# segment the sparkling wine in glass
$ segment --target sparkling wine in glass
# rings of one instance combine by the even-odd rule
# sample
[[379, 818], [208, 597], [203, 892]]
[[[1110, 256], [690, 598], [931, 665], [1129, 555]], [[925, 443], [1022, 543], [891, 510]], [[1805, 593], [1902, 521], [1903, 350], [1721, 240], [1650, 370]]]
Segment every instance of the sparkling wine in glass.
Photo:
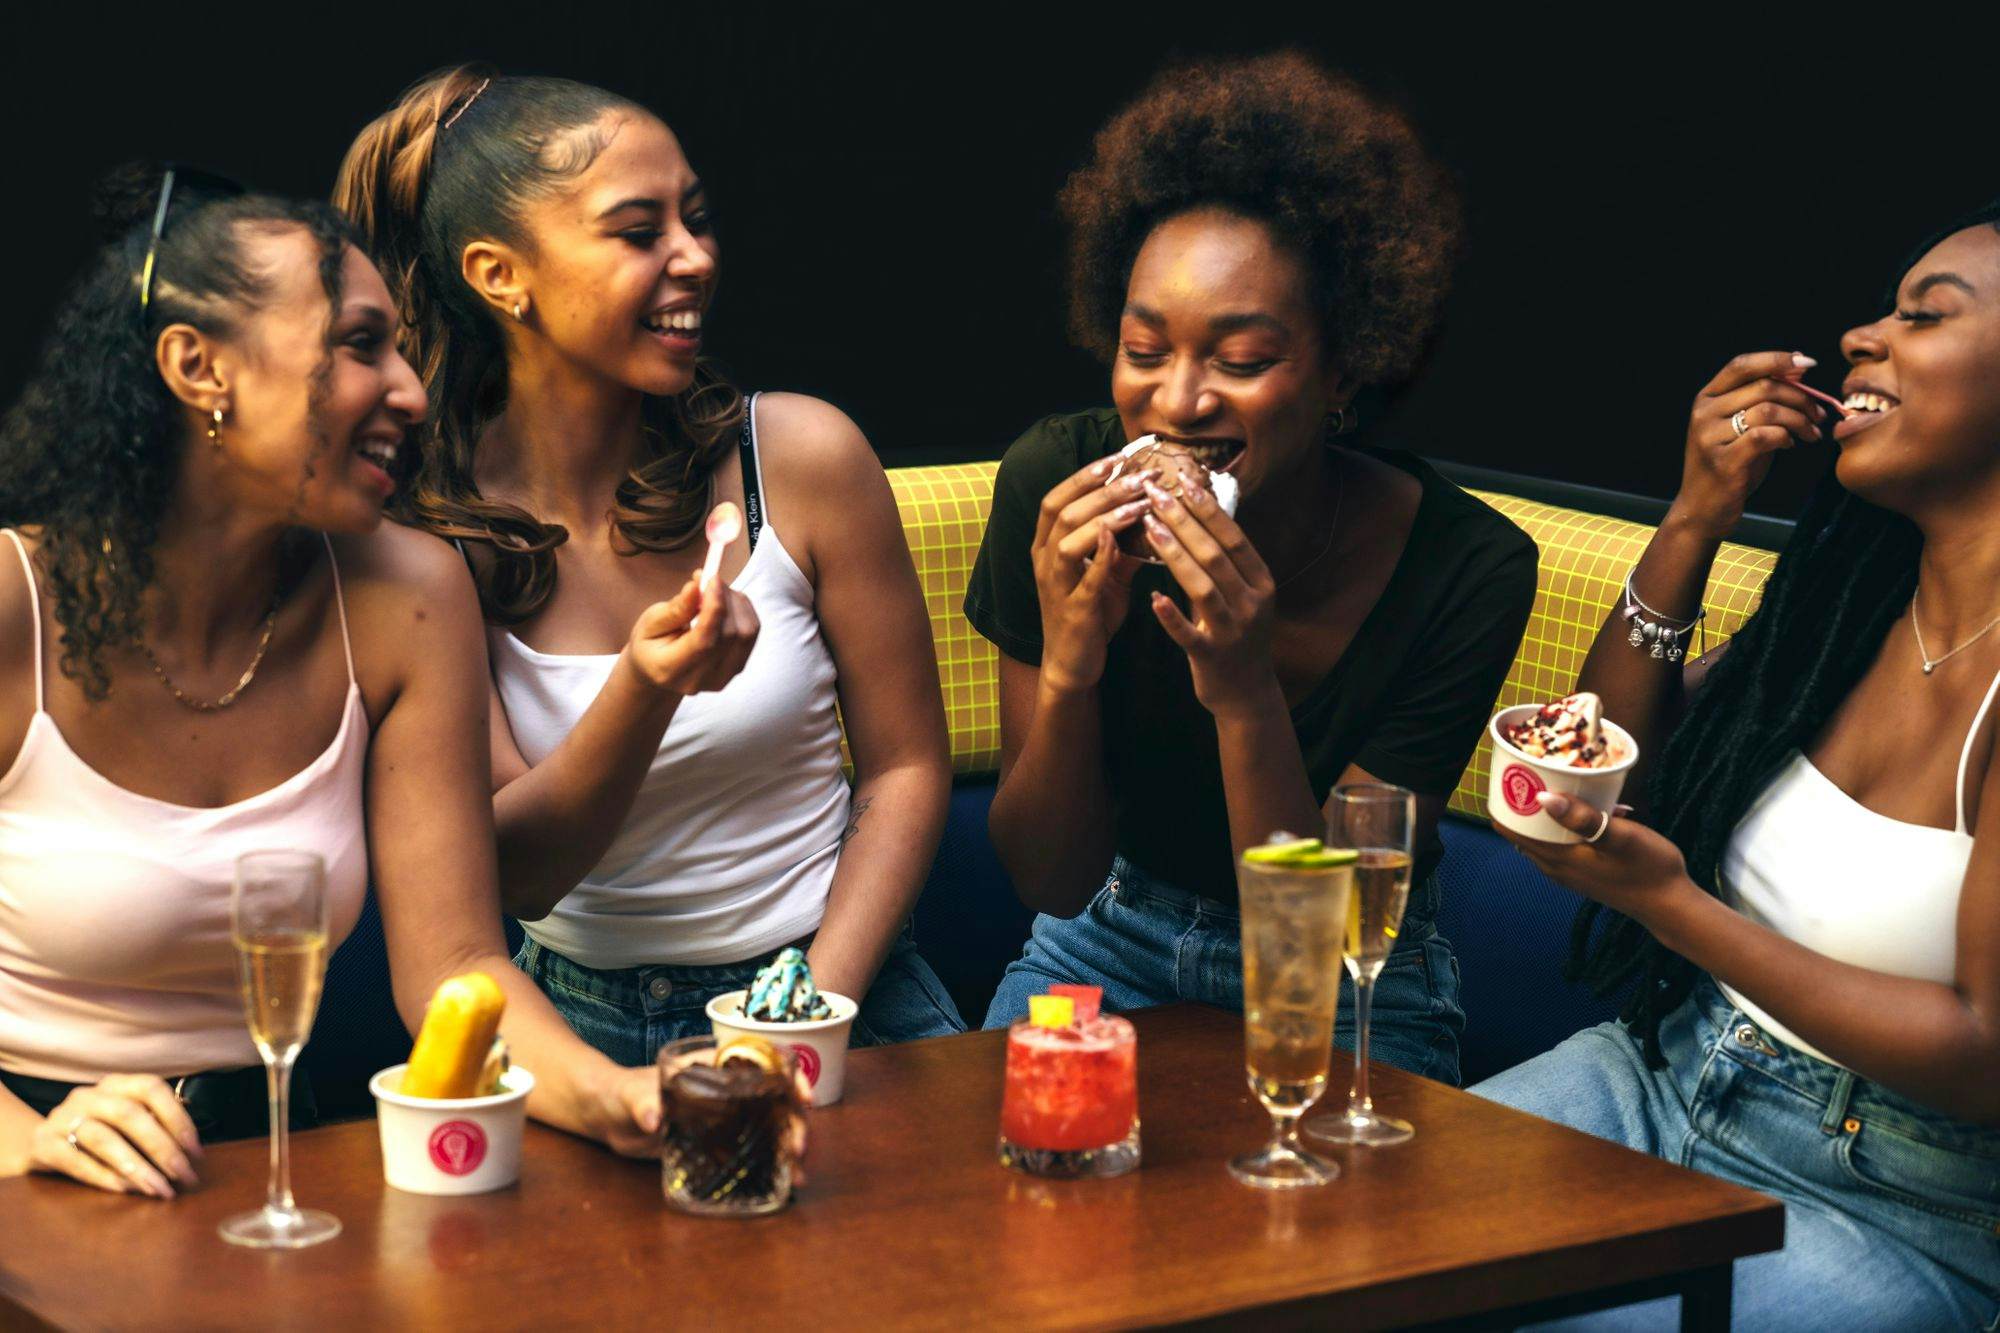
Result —
[[1384, 784], [1352, 784], [1335, 788], [1329, 803], [1329, 839], [1358, 852], [1344, 948], [1346, 966], [1355, 983], [1357, 1041], [1354, 1072], [1347, 1109], [1343, 1114], [1317, 1117], [1306, 1124], [1306, 1133], [1317, 1141], [1368, 1146], [1386, 1146], [1409, 1141], [1415, 1131], [1408, 1122], [1381, 1114], [1374, 1106], [1369, 1086], [1369, 1042], [1373, 987], [1395, 943], [1402, 922], [1412, 875], [1415, 798], [1409, 790]]
[[1286, 845], [1282, 839], [1247, 852], [1238, 866], [1246, 1037], [1246, 1070], [1250, 1087], [1272, 1118], [1272, 1139], [1262, 1151], [1231, 1159], [1229, 1169], [1240, 1182], [1268, 1190], [1327, 1184], [1339, 1174], [1337, 1165], [1306, 1150], [1298, 1138], [1298, 1119], [1323, 1094], [1327, 1084], [1352, 875], [1352, 853], [1320, 850], [1317, 842], [1288, 861], [1258, 861], [1258, 855]]
[[293, 1064], [309, 1036], [320, 999], [328, 952], [328, 915], [324, 863], [316, 853], [273, 851], [247, 853], [238, 858], [232, 894], [232, 931], [247, 1025], [267, 1071], [271, 1148], [266, 1202], [262, 1208], [228, 1218], [218, 1229], [225, 1241], [254, 1248], [303, 1248], [335, 1237], [342, 1223], [326, 1212], [298, 1209], [290, 1189], [289, 1086]]

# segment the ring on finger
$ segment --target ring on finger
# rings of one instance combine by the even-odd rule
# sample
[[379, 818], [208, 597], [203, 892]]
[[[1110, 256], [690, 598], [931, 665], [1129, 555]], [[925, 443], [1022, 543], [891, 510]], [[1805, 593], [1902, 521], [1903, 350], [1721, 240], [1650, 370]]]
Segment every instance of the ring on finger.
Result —
[[86, 1119], [80, 1118], [74, 1122], [65, 1135], [65, 1141], [71, 1149], [81, 1152], [85, 1151], [79, 1141], [78, 1132], [86, 1124]]
[[1611, 814], [1607, 811], [1600, 811], [1600, 822], [1597, 828], [1590, 834], [1583, 838], [1584, 843], [1595, 844], [1605, 834], [1611, 821]]
[[1739, 438], [1746, 433], [1748, 428], [1747, 421], [1747, 409], [1739, 409], [1730, 416], [1730, 423], [1734, 431], [1735, 437]]

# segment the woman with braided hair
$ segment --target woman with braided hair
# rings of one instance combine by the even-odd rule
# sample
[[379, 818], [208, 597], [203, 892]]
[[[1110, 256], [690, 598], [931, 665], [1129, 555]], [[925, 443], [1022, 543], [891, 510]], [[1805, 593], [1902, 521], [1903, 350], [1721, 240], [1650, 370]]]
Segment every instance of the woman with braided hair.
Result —
[[[462, 547], [485, 605], [492, 670], [490, 719], [503, 900], [529, 935], [518, 960], [585, 1038], [622, 1061], [647, 1061], [666, 1040], [708, 1030], [706, 1000], [746, 986], [760, 965], [788, 946], [804, 947], [820, 985], [861, 1002], [853, 1033], [862, 1044], [936, 1035], [962, 1027], [948, 994], [917, 953], [906, 924], [942, 832], [950, 778], [944, 714], [925, 606], [887, 478], [862, 433], [833, 405], [796, 394], [741, 395], [699, 354], [719, 275], [720, 249], [708, 196], [671, 129], [632, 100], [576, 82], [457, 67], [425, 77], [356, 138], [340, 171], [336, 199], [382, 254], [432, 406], [407, 516]], [[741, 505], [747, 523], [723, 555], [720, 580], [697, 585], [704, 517], [721, 500]], [[851, 790], [841, 771], [843, 723], [856, 770]]]
[[[1730, 643], [1683, 668], [1632, 646], [1631, 609], [1675, 627], [1692, 623], [1714, 554], [1778, 451], [1817, 437], [1828, 416], [1796, 384], [1812, 360], [1783, 351], [1739, 356], [1695, 400], [1681, 490], [1592, 649], [1580, 680], [1652, 755], [1647, 808], [1634, 817], [1545, 794], [1544, 809], [1585, 839], [1572, 847], [1512, 839], [1544, 871], [1590, 899], [1577, 920], [1581, 974], [1604, 989], [1631, 988], [1621, 1021], [1586, 1031], [1473, 1091], [1778, 1196], [1787, 1204], [1786, 1248], [1737, 1265], [1738, 1324], [1757, 1329], [1993, 1327], [2000, 1310], [2000, 769], [1993, 702], [2000, 689], [2000, 271], [2000, 206], [1942, 234], [1902, 274], [1887, 314], [1844, 335], [1846, 405], [1832, 431], [1840, 452], [1767, 584], [1761, 608]], [[1669, 1327], [1674, 1313], [1655, 1304], [1593, 1317], [1590, 1327]]]

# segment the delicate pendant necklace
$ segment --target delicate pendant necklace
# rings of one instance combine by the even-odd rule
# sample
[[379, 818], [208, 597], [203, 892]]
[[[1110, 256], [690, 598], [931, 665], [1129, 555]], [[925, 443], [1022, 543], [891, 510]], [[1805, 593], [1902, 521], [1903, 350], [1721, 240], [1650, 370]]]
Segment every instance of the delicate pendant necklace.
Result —
[[199, 699], [189, 695], [174, 683], [141, 634], [138, 643], [158, 679], [175, 700], [191, 710], [204, 713], [218, 711], [234, 703], [252, 681], [271, 643], [282, 596], [281, 590], [274, 594], [270, 608], [264, 620], [258, 645], [250, 662], [236, 684], [219, 698], [212, 700]]
[[1919, 589], [1913, 591], [1911, 613], [1913, 631], [1922, 661], [1922, 673], [1927, 676], [1932, 675], [1936, 667], [1970, 646], [2000, 625], [2000, 616], [1996, 618], [1963, 642], [1934, 659], [1930, 657], [1923, 639], [1918, 612]]
[[1331, 550], [1339, 534], [1338, 525], [1345, 494], [1345, 481], [1343, 476], [1340, 490], [1337, 494], [1329, 529], [1329, 535], [1325, 544], [1315, 556], [1283, 579], [1273, 584], [1274, 594], [1296, 580], [1315, 567]]

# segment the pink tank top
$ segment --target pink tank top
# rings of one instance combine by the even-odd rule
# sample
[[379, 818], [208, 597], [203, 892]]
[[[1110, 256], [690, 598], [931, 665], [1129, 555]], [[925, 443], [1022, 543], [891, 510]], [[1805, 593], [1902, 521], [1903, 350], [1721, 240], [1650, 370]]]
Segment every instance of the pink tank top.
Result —
[[45, 706], [39, 597], [27, 552], [17, 533], [7, 530], [28, 577], [34, 626], [36, 708], [18, 755], [0, 780], [0, 1070], [81, 1084], [115, 1073], [148, 1073], [165, 1077], [258, 1064], [243, 1017], [230, 930], [230, 891], [235, 858], [252, 849], [316, 851], [328, 867], [330, 945], [338, 946], [357, 921], [368, 883], [362, 782], [370, 727], [357, 685], [337, 566], [332, 573], [350, 679], [338, 732], [329, 748], [289, 780], [245, 800], [213, 809], [184, 806], [128, 791], [92, 769], [70, 748]]

